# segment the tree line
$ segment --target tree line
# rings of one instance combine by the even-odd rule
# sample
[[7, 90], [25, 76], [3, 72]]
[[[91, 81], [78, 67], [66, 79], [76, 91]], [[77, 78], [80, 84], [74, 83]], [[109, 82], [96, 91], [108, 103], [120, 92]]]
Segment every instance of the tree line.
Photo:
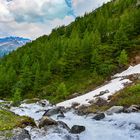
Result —
[[47, 98], [55, 102], [65, 99], [71, 94], [75, 92], [82, 92], [86, 91], [89, 86], [98, 84], [106, 79], [110, 75], [117, 71], [119, 69], [127, 66], [129, 57], [132, 51], [140, 51], [140, 10], [138, 5], [137, 7], [137, 0], [115, 0], [108, 3], [97, 9], [91, 13], [87, 13], [82, 17], [77, 17], [75, 21], [69, 25], [56, 28], [52, 32], [49, 36], [45, 35], [30, 43], [29, 43], [15, 51], [14, 51], [0, 60], [0, 97], [13, 97], [16, 92], [20, 93], [22, 98], [29, 98], [36, 97]]

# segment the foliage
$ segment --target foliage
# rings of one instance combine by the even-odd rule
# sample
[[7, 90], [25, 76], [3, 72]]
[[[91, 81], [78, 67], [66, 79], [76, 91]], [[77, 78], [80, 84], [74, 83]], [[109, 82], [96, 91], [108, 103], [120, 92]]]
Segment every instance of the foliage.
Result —
[[[126, 65], [127, 53], [128, 57], [132, 51], [137, 51], [139, 47], [139, 42], [137, 38], [140, 34], [140, 9], [136, 6], [137, 0], [115, 0], [108, 3], [97, 9], [91, 13], [87, 14], [83, 17], [77, 17], [75, 21], [67, 26], [63, 26], [53, 30], [49, 36], [45, 35], [30, 43], [20, 48], [6, 56], [0, 60], [0, 97], [12, 97], [14, 93], [15, 89], [19, 88], [21, 92], [21, 97], [36, 97], [47, 98], [53, 101], [55, 96], [55, 102], [62, 100], [67, 96], [75, 92], [80, 92], [82, 93], [96, 86], [117, 70], [121, 64]], [[66, 86], [66, 93], [64, 92], [59, 93], [58, 87], [62, 86], [64, 91]], [[65, 82], [65, 86], [60, 85]]]
[[125, 50], [122, 50], [118, 59], [119, 64], [122, 65], [126, 66], [128, 63], [128, 58], [127, 54]]
[[138, 83], [135, 85], [133, 85], [128, 87], [119, 93], [117, 94], [113, 97], [112, 98], [112, 103], [114, 103], [116, 105], [129, 106], [135, 104], [139, 105], [140, 103], [140, 84]]
[[21, 98], [21, 91], [18, 87], [15, 91], [13, 98], [13, 103], [15, 106], [20, 104]]

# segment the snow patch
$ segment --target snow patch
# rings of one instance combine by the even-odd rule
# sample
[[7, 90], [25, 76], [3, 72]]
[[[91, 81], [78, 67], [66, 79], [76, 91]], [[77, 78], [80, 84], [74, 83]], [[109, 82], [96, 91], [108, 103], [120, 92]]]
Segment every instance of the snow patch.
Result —
[[135, 74], [140, 74], [140, 64], [139, 64], [135, 66], [131, 66], [126, 70], [121, 73], [119, 73], [113, 76], [116, 77], [120, 77], [127, 76]]
[[99, 97], [102, 97], [100, 98], [108, 99], [108, 97], [114, 94], [118, 91], [124, 88], [125, 87], [124, 84], [127, 84], [132, 82], [128, 79], [126, 79], [122, 80], [121, 78], [117, 78], [117, 79], [112, 80], [107, 84], [95, 90], [81, 96], [68, 100], [65, 101], [57, 104], [57, 106], [71, 107], [74, 102], [75, 104], [75, 102], [80, 104], [81, 105], [90, 105], [89, 101], [94, 99], [97, 98], [93, 96], [98, 95], [100, 94], [100, 92], [107, 90], [110, 92], [103, 95]]

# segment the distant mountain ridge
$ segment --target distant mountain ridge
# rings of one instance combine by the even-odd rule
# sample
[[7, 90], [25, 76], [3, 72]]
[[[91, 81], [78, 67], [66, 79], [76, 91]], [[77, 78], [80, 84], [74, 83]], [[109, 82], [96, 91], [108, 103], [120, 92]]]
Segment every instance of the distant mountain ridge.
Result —
[[32, 41], [30, 39], [19, 37], [9, 36], [11, 37], [0, 38], [0, 57], [1, 57], [6, 54], [7, 54], [12, 51], [17, 49], [17, 48], [22, 46], [26, 44], [26, 43]]

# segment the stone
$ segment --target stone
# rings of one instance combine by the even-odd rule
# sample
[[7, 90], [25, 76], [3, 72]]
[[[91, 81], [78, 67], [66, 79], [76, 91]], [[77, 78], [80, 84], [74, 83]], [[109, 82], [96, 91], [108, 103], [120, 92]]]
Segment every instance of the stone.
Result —
[[105, 114], [104, 113], [100, 113], [96, 115], [93, 117], [93, 119], [98, 121], [105, 118]]
[[97, 99], [96, 97], [94, 104], [98, 106], [103, 106], [108, 104], [108, 103], [105, 99], [98, 97]]
[[54, 120], [46, 116], [43, 116], [40, 121], [39, 124], [39, 128], [41, 128], [45, 126], [57, 125], [57, 122]]
[[128, 108], [125, 108], [124, 111], [125, 113], [138, 112], [140, 110], [140, 106], [136, 105], [132, 105]]
[[79, 106], [75, 112], [76, 114], [81, 115], [79, 116], [85, 115], [86, 111], [86, 110], [88, 106], [84, 105], [80, 105], [82, 106]]
[[75, 134], [79, 134], [84, 131], [85, 131], [86, 127], [85, 129], [85, 126], [74, 125], [74, 127], [73, 125], [70, 131], [70, 133]]
[[49, 106], [49, 102], [46, 100], [42, 100], [38, 101], [38, 104], [42, 106], [43, 107], [47, 106], [48, 104]]
[[67, 130], [68, 131], [70, 131], [70, 129], [67, 124], [61, 121], [57, 121], [58, 125], [59, 126]]
[[31, 137], [28, 131], [24, 129], [18, 128], [16, 129], [14, 129], [12, 133], [15, 135], [11, 137], [13, 138], [8, 139], [11, 140], [25, 140], [25, 139], [27, 140], [31, 140]]
[[110, 92], [108, 91], [110, 90], [106, 90], [104, 91], [100, 91], [100, 93], [99, 94], [94, 96], [94, 97], [98, 97], [103, 95]]
[[59, 112], [64, 110], [64, 107], [59, 106], [57, 107], [53, 107], [52, 109], [48, 109], [43, 115], [44, 116], [50, 116], [58, 114]]
[[73, 102], [71, 107], [74, 108], [75, 108], [80, 105], [79, 103], [75, 102]]
[[124, 111], [124, 107], [122, 106], [114, 106], [112, 107], [106, 111], [107, 116], [108, 115], [111, 115], [115, 113], [120, 113]]
[[57, 119], [60, 118], [65, 118], [65, 116], [63, 112], [61, 110], [59, 115], [57, 115]]

